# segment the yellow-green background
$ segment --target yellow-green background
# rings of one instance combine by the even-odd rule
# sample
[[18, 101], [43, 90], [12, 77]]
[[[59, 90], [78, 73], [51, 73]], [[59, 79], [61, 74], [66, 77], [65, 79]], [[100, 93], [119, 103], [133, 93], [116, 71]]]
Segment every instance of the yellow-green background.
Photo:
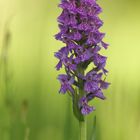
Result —
[[[56, 79], [58, 73], [54, 68], [57, 62], [53, 55], [63, 44], [55, 40], [53, 36], [58, 32], [58, 29], [56, 19], [61, 11], [57, 6], [60, 0], [0, 0], [0, 72], [0, 140], [78, 140], [79, 125], [72, 113], [70, 98], [66, 95], [58, 95], [59, 83]], [[104, 21], [104, 26], [101, 30], [107, 33], [105, 41], [110, 43], [110, 47], [106, 52], [102, 52], [108, 56], [108, 61], [107, 68], [110, 72], [107, 79], [112, 83], [109, 89], [105, 93], [108, 99], [104, 101], [98, 100], [93, 101], [93, 103], [96, 107], [96, 111], [88, 117], [88, 140], [91, 138], [94, 116], [96, 115], [97, 119], [96, 130], [96, 140], [140, 140], [140, 59], [140, 0], [98, 0], [104, 11], [101, 15], [101, 17]], [[5, 45], [8, 39], [5, 34], [9, 34], [9, 41], [7, 46]]]

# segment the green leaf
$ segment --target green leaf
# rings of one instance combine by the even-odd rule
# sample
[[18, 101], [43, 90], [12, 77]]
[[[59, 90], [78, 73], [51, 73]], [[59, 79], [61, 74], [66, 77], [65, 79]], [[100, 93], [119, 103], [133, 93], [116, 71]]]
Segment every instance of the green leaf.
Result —
[[93, 120], [93, 126], [91, 136], [91, 140], [96, 140], [96, 115]]
[[93, 122], [93, 126], [91, 136], [91, 140], [96, 140], [96, 117], [95, 115]]
[[80, 121], [84, 121], [84, 116], [82, 115], [78, 105], [79, 99], [79, 97], [77, 93], [77, 90], [75, 90], [75, 92], [73, 96], [73, 112], [76, 118]]

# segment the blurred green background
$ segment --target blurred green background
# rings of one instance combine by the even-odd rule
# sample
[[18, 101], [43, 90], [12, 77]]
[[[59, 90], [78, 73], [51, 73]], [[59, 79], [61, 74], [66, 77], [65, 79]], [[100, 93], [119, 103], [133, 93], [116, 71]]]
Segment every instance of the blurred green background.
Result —
[[[54, 68], [57, 62], [53, 55], [63, 44], [55, 40], [53, 36], [58, 32], [56, 19], [61, 11], [57, 6], [60, 0], [0, 0], [0, 140], [78, 140], [79, 125], [72, 113], [72, 109], [70, 99], [67, 95], [63, 96], [58, 94], [59, 87], [59, 83], [56, 79], [58, 73]], [[105, 53], [108, 57], [108, 63], [107, 67], [110, 72], [107, 80], [112, 83], [108, 91], [104, 91], [108, 99], [104, 101], [98, 100], [93, 101], [93, 103], [96, 107], [96, 111], [89, 116], [88, 117], [88, 140], [91, 140], [92, 136], [92, 130], [94, 126], [94, 117], [96, 114], [96, 140], [140, 140], [140, 67], [140, 0], [98, 0], [104, 11], [101, 16], [105, 23], [103, 28], [101, 30], [107, 33], [105, 41], [110, 43], [110, 48]]]

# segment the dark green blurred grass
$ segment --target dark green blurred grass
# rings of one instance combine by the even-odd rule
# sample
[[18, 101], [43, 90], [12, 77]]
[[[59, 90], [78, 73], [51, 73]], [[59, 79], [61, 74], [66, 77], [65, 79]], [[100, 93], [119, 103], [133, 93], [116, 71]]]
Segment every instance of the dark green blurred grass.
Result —
[[[78, 127], [79, 125], [72, 113], [71, 103], [69, 97], [58, 94], [59, 84], [56, 78], [58, 74], [54, 68], [57, 61], [53, 56], [53, 53], [59, 49], [63, 44], [55, 40], [52, 36], [58, 32], [58, 29], [56, 19], [60, 12], [61, 11], [57, 7], [59, 0], [55, 1], [43, 0], [27, 0], [16, 0], [12, 1], [8, 0], [0, 0], [0, 53], [3, 54], [2, 48], [4, 45], [5, 33], [10, 32], [10, 41], [6, 50], [6, 59], [7, 65], [4, 64], [5, 59], [1, 56], [0, 75], [0, 140], [72, 140], [78, 140]], [[140, 1], [124, 0], [105, 1], [101, 0], [99, 2], [105, 11], [101, 16], [105, 23], [105, 24], [102, 30], [108, 33], [105, 39], [111, 45], [108, 51], [103, 53], [109, 56], [107, 68], [108, 68], [110, 72], [108, 79], [112, 84], [108, 91], [104, 91], [107, 97], [106, 101], [95, 100], [92, 104], [96, 106], [96, 111], [92, 115], [88, 116], [88, 138], [91, 137], [93, 125], [93, 119], [96, 114], [97, 119], [96, 134], [98, 140], [140, 140], [140, 110], [140, 85], [139, 87], [140, 77], [139, 71], [140, 69], [139, 57], [140, 47], [140, 42], [139, 38], [140, 34], [140, 21], [139, 17], [140, 11]], [[5, 65], [7, 68], [7, 72], [5, 72]], [[9, 77], [6, 82], [5, 77]], [[4, 26], [9, 22], [8, 26]]]

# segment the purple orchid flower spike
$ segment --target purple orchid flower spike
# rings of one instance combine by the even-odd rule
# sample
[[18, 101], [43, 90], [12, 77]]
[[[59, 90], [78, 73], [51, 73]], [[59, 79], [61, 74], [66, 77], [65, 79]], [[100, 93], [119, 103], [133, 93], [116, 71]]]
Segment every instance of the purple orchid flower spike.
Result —
[[[64, 66], [67, 71], [67, 75], [59, 75], [58, 78], [61, 83], [61, 87], [60, 92], [65, 93], [68, 91], [73, 94], [77, 94], [79, 95], [78, 99], [85, 97], [87, 100], [86, 106], [90, 100], [96, 97], [101, 99], [105, 99], [102, 90], [108, 88], [109, 84], [103, 80], [102, 76], [108, 72], [105, 68], [107, 57], [100, 54], [99, 51], [103, 48], [108, 49], [108, 44], [103, 41], [105, 34], [100, 32], [99, 29], [103, 24], [103, 23], [98, 16], [102, 11], [101, 7], [97, 4], [96, 0], [62, 0], [59, 6], [63, 9], [62, 13], [58, 18], [60, 32], [55, 36], [57, 40], [64, 42], [67, 45], [54, 54], [59, 60], [58, 64], [56, 65], [56, 69], [59, 70]], [[94, 63], [94, 69], [85, 75], [85, 71], [90, 63]], [[80, 87], [83, 90], [84, 94], [80, 95], [80, 93], [76, 93], [75, 89]], [[94, 110], [90, 111], [89, 112], [87, 108], [87, 113], [83, 113], [82, 109], [80, 107], [81, 115], [87, 115]], [[82, 75], [82, 78], [77, 75]]]
[[[108, 72], [105, 68], [107, 59], [107, 57], [100, 54], [100, 49], [108, 49], [108, 44], [103, 41], [105, 33], [100, 32], [99, 28], [103, 25], [103, 21], [98, 16], [102, 11], [101, 7], [98, 5], [96, 0], [62, 0], [58, 7], [62, 8], [62, 12], [58, 18], [60, 32], [54, 36], [56, 39], [61, 41], [67, 45], [62, 48], [57, 52], [56, 51], [55, 56], [59, 61], [55, 69], [60, 70], [63, 65], [66, 71], [66, 74], [62, 74], [58, 76], [58, 80], [60, 81], [61, 85], [60, 92], [63, 93], [69, 92], [71, 95], [73, 103], [73, 110], [76, 117], [79, 121], [84, 121], [86, 115], [87, 115], [95, 110], [95, 107], [89, 106], [89, 102], [95, 98], [104, 100], [105, 97], [102, 90], [107, 89], [110, 83], [106, 82], [104, 77], [106, 76]], [[87, 71], [89, 64], [93, 64], [93, 68], [88, 72]]]

